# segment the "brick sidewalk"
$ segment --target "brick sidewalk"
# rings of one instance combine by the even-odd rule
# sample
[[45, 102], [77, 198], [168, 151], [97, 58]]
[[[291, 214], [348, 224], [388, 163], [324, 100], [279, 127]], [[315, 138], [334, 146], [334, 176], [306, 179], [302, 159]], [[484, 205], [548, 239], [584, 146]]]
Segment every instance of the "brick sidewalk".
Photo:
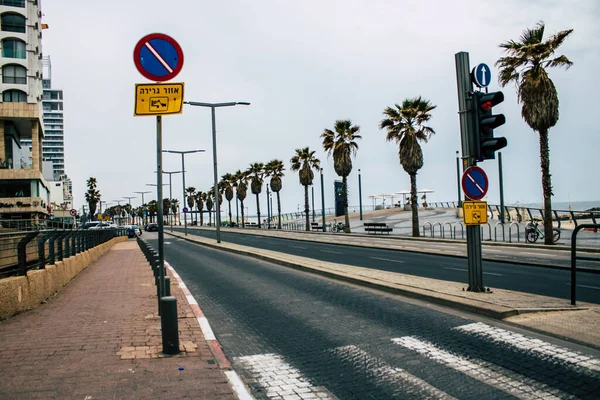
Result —
[[184, 352], [177, 356], [165, 357], [161, 354], [160, 320], [156, 313], [157, 306], [156, 291], [151, 270], [135, 240], [117, 244], [95, 263], [91, 265], [46, 303], [30, 311], [0, 322], [0, 377], [0, 399], [94, 399], [152, 398], [235, 399], [232, 389], [209, 349], [191, 309], [178, 286], [173, 283], [171, 291], [178, 299], [180, 346]]

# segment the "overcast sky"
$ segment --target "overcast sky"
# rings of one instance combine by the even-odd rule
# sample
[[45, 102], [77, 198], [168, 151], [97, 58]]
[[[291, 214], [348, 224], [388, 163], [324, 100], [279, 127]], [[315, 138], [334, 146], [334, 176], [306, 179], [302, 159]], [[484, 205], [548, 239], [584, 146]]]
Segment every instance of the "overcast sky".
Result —
[[[333, 206], [334, 161], [323, 152], [320, 134], [338, 119], [351, 119], [362, 135], [350, 180], [350, 205], [358, 205], [358, 168], [362, 170], [363, 204], [372, 204], [369, 195], [409, 190], [409, 178], [399, 164], [397, 144], [385, 142], [386, 133], [378, 128], [383, 109], [406, 98], [422, 96], [437, 105], [430, 123], [437, 133], [423, 146], [424, 166], [418, 174], [418, 188], [432, 190], [429, 201], [451, 201], [457, 198], [455, 151], [460, 149], [460, 142], [454, 54], [462, 50], [470, 53], [471, 66], [484, 61], [493, 69], [492, 91], [499, 89], [495, 62], [502, 54], [499, 43], [520, 37], [522, 31], [543, 19], [547, 35], [573, 27], [574, 32], [558, 51], [575, 62], [570, 70], [556, 69], [549, 70], [560, 97], [560, 122], [550, 130], [551, 171], [556, 202], [600, 200], [598, 180], [598, 150], [600, 146], [596, 106], [591, 97], [600, 87], [595, 76], [600, 61], [600, 3], [596, 0], [433, 1], [413, 0], [238, 0], [226, 1], [180, 0], [168, 2], [155, 0], [99, 1], [46, 0], [42, 2], [45, 23], [51, 27], [43, 32], [43, 54], [52, 58], [52, 87], [64, 90], [66, 173], [72, 178], [76, 209], [83, 205], [86, 179], [96, 176], [103, 200], [111, 201], [153, 188], [145, 185], [156, 182], [156, 144], [155, 117], [133, 117], [134, 84], [149, 82], [134, 68], [133, 49], [140, 38], [154, 32], [166, 33], [180, 42], [185, 58], [183, 69], [173, 82], [185, 82], [185, 100], [206, 102], [247, 101], [252, 105], [217, 109], [218, 175], [246, 168], [252, 163], [282, 158], [287, 169], [281, 194], [283, 212], [295, 211], [303, 201], [303, 188], [288, 166], [295, 149], [308, 146], [315, 150], [324, 167], [326, 207]], [[538, 136], [522, 120], [514, 86], [504, 88], [505, 102], [494, 109], [505, 114], [507, 123], [495, 131], [509, 140], [503, 152], [505, 202], [542, 202]], [[186, 185], [205, 191], [212, 185], [213, 175], [210, 108], [185, 106], [183, 114], [163, 117], [163, 149], [207, 149], [206, 153], [186, 155]], [[499, 201], [497, 160], [480, 163], [491, 181], [487, 200], [496, 205]], [[164, 171], [180, 171], [181, 157], [164, 153]], [[173, 175], [173, 197], [181, 198], [181, 175]], [[252, 215], [257, 208], [251, 192], [246, 203]], [[320, 186], [317, 175], [315, 182], [316, 203], [320, 205]], [[267, 213], [263, 189], [261, 213]], [[132, 199], [132, 205], [139, 205], [141, 199]], [[156, 199], [154, 192], [144, 200]]]

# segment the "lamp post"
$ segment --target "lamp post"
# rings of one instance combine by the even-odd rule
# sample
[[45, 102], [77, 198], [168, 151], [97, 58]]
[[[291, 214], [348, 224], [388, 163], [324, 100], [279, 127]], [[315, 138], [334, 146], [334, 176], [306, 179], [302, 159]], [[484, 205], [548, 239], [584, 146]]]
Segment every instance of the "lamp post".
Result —
[[362, 196], [361, 177], [361, 169], [358, 169], [358, 173], [359, 193], [359, 216], [361, 221], [363, 220], [362, 201]]
[[[181, 151], [171, 150], [163, 150], [163, 152], [181, 154], [182, 165], [181, 169], [182, 173], [183, 197], [183, 207], [186, 207], [186, 203], [187, 195], [186, 197], [185, 178], [185, 163], [184, 158], [185, 154], [201, 152], [206, 152], [202, 149], [198, 149], [196, 150]], [[187, 217], [184, 212], [184, 234], [187, 235]]]
[[459, 151], [456, 151], [456, 159], [457, 179], [457, 189], [458, 203], [458, 207], [460, 208], [462, 207], [461, 196], [460, 170], [460, 166]]
[[131, 199], [134, 198], [138, 198], [136, 197], [131, 197], [125, 196], [122, 198], [130, 200], [129, 201], [129, 211], [130, 217], [132, 216]]
[[[184, 170], [180, 171], [172, 171], [170, 172], [166, 171], [162, 171], [162, 173], [170, 175], [169, 176], [169, 193], [170, 191], [169, 200], [171, 203], [172, 199], [172, 174], [182, 173], [183, 171]], [[170, 221], [170, 225], [171, 233], [173, 230], [173, 218], [171, 215]], [[168, 210], [170, 215], [171, 211], [171, 210]]]
[[324, 190], [324, 185], [323, 168], [320, 169], [321, 187], [321, 192], [322, 212], [322, 228], [323, 232], [326, 232], [325, 217], [325, 209]]
[[[138, 191], [133, 193], [141, 194], [142, 198], [142, 207], [144, 207], [145, 203], [144, 198], [144, 194], [149, 193], [151, 193], [151, 191]], [[144, 218], [143, 220], [144, 226], [147, 222], [146, 215], [146, 211], [144, 208]]]
[[217, 243], [221, 243], [220, 236], [220, 206], [218, 192], [218, 182], [217, 159], [216, 133], [215, 114], [215, 108], [220, 107], [229, 107], [239, 105], [250, 105], [250, 102], [235, 102], [213, 103], [187, 101], [183, 103], [194, 106], [207, 107], [211, 108], [212, 124], [213, 159], [214, 169], [214, 194], [216, 205], [216, 237]]
[[270, 223], [271, 213], [269, 199], [270, 192], [269, 191], [269, 184], [267, 184], [266, 187], [266, 191], [267, 209], [267, 229], [270, 229]]
[[[157, 199], [157, 209], [157, 213], [163, 212], [162, 209], [162, 189], [161, 191], [161, 199], [160, 204], [158, 204], [159, 202]], [[147, 186], [151, 186], [158, 187], [158, 184], [146, 184]], [[168, 185], [169, 184], [163, 183], [162, 184], [162, 179], [160, 180], [161, 184], [161, 189], [163, 185], [164, 186]], [[160, 230], [160, 225], [159, 227], [159, 232]], [[162, 174], [159, 175], [162, 177]], [[158, 221], [158, 217], [157, 215], [157, 219]], [[161, 215], [161, 219], [162, 221], [162, 217]], [[160, 205], [160, 207], [158, 207], [159, 205]]]
[[314, 185], [311, 185], [312, 207], [312, 222], [315, 222], [315, 212], [314, 195]]

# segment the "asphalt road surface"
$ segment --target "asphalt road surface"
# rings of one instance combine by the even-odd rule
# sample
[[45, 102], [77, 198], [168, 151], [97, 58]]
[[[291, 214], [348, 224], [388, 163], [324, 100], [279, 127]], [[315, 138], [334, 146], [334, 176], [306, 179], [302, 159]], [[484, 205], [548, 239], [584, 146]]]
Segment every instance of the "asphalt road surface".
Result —
[[[221, 232], [221, 241], [270, 250], [331, 262], [402, 273], [417, 276], [464, 283], [468, 282], [467, 267], [467, 259], [447, 256], [406, 251], [376, 249], [352, 246], [334, 245], [321, 243], [225, 232]], [[511, 290], [566, 299], [570, 299], [570, 271], [531, 266], [512, 263], [484, 261], [483, 283], [487, 287]], [[600, 274], [577, 271], [577, 300], [600, 304]], [[205, 230], [189, 230], [188, 235], [196, 235], [214, 239], [216, 232]]]
[[[193, 244], [177, 238], [165, 238], [165, 258], [181, 277], [205, 314], [227, 357], [257, 399], [313, 399], [322, 398], [355, 399], [411, 399], [434, 398], [450, 399], [543, 398], [597, 398], [600, 391], [600, 355], [597, 351], [517, 329], [498, 322], [394, 295], [387, 294], [270, 263]], [[157, 235], [153, 233], [143, 235], [155, 249]]]

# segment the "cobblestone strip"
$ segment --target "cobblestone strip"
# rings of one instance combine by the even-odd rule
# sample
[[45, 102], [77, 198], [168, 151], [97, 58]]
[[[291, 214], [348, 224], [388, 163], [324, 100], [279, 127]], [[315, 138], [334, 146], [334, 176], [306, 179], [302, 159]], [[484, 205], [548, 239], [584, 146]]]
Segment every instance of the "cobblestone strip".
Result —
[[322, 387], [317, 387], [311, 384], [300, 372], [285, 361], [283, 357], [277, 354], [269, 353], [234, 358], [234, 362], [238, 364], [248, 371], [252, 378], [252, 383], [265, 390], [266, 398], [276, 400], [324, 399], [336, 399], [329, 391]]
[[467, 334], [473, 334], [495, 342], [499, 342], [521, 350], [528, 351], [553, 358], [555, 360], [564, 362], [573, 366], [587, 369], [596, 372], [600, 372], [600, 360], [563, 347], [553, 345], [544, 341], [527, 337], [521, 334], [494, 327], [481, 322], [455, 327], [454, 329]]
[[446, 400], [452, 400], [456, 398], [442, 391], [425, 381], [400, 368], [390, 366], [382, 360], [372, 356], [365, 351], [354, 345], [349, 345], [333, 349], [331, 353], [343, 359], [350, 359], [353, 364], [365, 364], [370, 366], [367, 371], [371, 379], [379, 384], [383, 382], [389, 385], [397, 386], [401, 386], [402, 393], [405, 395], [418, 393], [420, 398], [430, 398]]
[[426, 341], [410, 336], [391, 339], [394, 343], [415, 351], [441, 364], [456, 370], [484, 383], [497, 388], [509, 394], [517, 397], [521, 399], [567, 399], [575, 397], [547, 385], [521, 375], [489, 362], [474, 359], [470, 359], [460, 356], [454, 354]]

